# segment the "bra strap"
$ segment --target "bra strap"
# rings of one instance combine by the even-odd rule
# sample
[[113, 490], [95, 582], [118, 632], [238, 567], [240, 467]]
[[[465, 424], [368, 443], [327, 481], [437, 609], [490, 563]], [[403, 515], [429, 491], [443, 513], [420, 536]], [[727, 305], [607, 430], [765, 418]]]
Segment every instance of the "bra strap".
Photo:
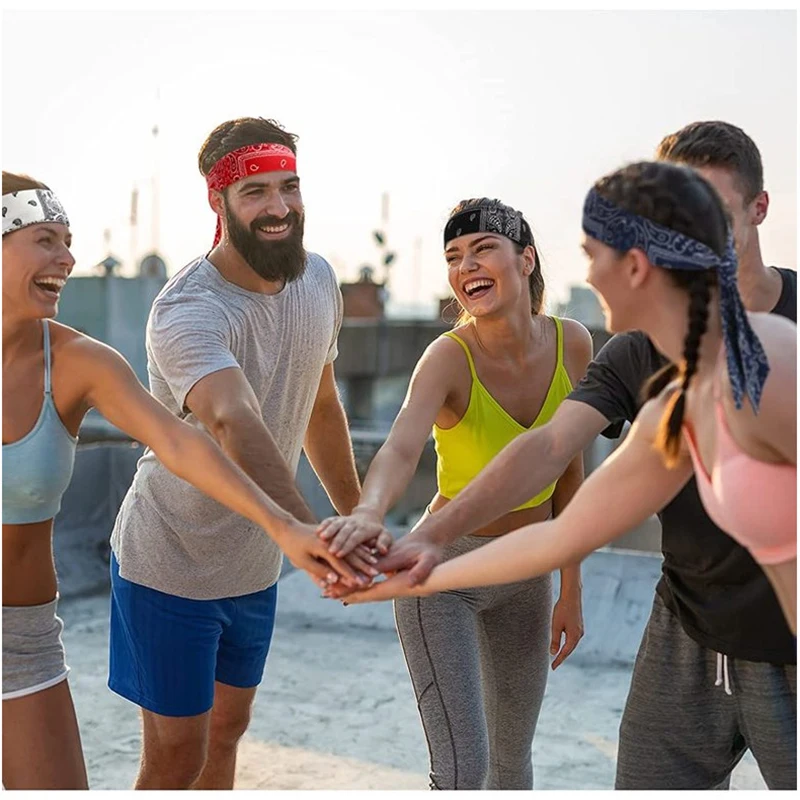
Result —
[[446, 331], [443, 335], [454, 340], [460, 344], [466, 355], [472, 377], [477, 381], [477, 377], [473, 359], [467, 343], [452, 331]]
[[51, 394], [51, 358], [50, 335], [48, 320], [43, 320], [43, 333], [44, 349], [45, 371], [44, 391], [46, 395]]

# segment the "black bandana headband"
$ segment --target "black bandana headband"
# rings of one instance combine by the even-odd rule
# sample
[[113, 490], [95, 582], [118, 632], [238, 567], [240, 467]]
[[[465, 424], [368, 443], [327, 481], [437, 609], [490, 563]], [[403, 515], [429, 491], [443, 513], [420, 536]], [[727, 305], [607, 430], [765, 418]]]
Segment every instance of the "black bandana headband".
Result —
[[760, 341], [751, 327], [739, 293], [736, 279], [737, 259], [732, 235], [729, 231], [725, 253], [721, 256], [699, 241], [618, 207], [592, 189], [587, 195], [584, 206], [582, 228], [587, 235], [621, 252], [636, 248], [642, 250], [653, 264], [666, 269], [699, 270], [713, 269], [717, 270], [722, 328], [729, 378], [736, 407], [741, 409], [744, 393], [748, 396], [753, 409], [757, 411], [769, 368], [767, 358]]
[[452, 240], [463, 235], [482, 232], [499, 234], [515, 242], [523, 247], [533, 244], [533, 236], [529, 225], [520, 212], [503, 205], [497, 200], [490, 203], [474, 207], [461, 212], [450, 218], [444, 228], [444, 247]]

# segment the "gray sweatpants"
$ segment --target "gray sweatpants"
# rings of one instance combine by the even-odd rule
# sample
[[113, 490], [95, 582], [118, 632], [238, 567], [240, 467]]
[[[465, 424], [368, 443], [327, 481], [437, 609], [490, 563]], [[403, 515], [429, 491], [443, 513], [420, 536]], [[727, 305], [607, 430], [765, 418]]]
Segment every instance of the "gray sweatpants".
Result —
[[[514, 584], [445, 592], [423, 598], [403, 598], [395, 601], [395, 618], [427, 740], [431, 767], [431, 789], [531, 789], [533, 785], [532, 743], [548, 675], [552, 604], [552, 582], [549, 575]], [[446, 548], [446, 560], [488, 543], [487, 537], [465, 536]]]
[[731, 772], [749, 747], [769, 789], [796, 789], [796, 665], [781, 666], [722, 657], [694, 641], [683, 629], [677, 617], [667, 609], [657, 594], [636, 661], [629, 695], [620, 726], [616, 789], [725, 789], [729, 786]]

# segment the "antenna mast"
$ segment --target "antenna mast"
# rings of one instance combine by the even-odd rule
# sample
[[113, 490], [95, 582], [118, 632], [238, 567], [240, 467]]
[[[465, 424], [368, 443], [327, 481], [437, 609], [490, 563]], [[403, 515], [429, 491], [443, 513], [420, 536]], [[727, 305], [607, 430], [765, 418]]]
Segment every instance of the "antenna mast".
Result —
[[130, 224], [130, 268], [134, 275], [136, 271], [137, 253], [138, 201], [138, 189], [135, 184], [131, 193]]
[[160, 88], [156, 89], [156, 107], [155, 122], [152, 129], [153, 145], [152, 197], [152, 217], [151, 226], [152, 252], [158, 252], [159, 248], [160, 230], [160, 185], [159, 162], [159, 146], [158, 137], [160, 132], [158, 123], [160, 107]]

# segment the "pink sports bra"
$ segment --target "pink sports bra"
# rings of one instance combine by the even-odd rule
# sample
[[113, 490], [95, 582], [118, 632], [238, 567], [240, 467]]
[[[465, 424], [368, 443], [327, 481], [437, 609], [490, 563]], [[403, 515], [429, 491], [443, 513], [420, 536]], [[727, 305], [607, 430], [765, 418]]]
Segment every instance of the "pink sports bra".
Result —
[[763, 462], [742, 451], [731, 435], [715, 381], [714, 394], [717, 425], [717, 441], [715, 458], [709, 474], [703, 465], [690, 428], [686, 423], [683, 428], [691, 456], [700, 496], [707, 512], [716, 525], [749, 550], [755, 560], [761, 564], [777, 564], [797, 558], [797, 502], [796, 465]]

